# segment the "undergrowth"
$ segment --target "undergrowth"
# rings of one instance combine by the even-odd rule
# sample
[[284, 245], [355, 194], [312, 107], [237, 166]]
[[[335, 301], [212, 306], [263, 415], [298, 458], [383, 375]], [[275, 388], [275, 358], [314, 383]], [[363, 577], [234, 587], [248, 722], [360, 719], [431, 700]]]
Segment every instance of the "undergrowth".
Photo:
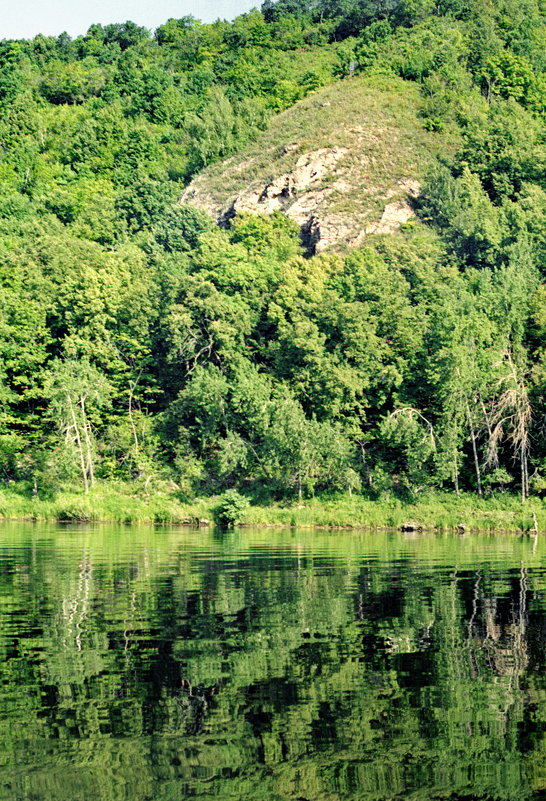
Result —
[[[390, 495], [377, 500], [370, 500], [358, 495], [337, 495], [319, 496], [303, 501], [252, 504], [240, 510], [238, 525], [255, 526], [370, 528], [401, 528], [405, 526], [444, 531], [467, 531], [476, 530], [493, 531], [546, 532], [546, 504], [541, 498], [531, 498], [524, 505], [518, 496], [502, 493], [484, 498], [469, 494], [457, 495], [437, 492], [428, 494], [415, 501], [404, 501]], [[186, 502], [178, 497], [175, 492], [136, 492], [130, 484], [103, 484], [94, 488], [86, 495], [77, 488], [70, 488], [46, 498], [34, 497], [31, 493], [10, 487], [0, 488], [0, 519], [81, 523], [108, 522], [128, 524], [145, 523], [167, 525], [212, 525], [215, 511], [221, 499], [217, 497], [201, 498]]]

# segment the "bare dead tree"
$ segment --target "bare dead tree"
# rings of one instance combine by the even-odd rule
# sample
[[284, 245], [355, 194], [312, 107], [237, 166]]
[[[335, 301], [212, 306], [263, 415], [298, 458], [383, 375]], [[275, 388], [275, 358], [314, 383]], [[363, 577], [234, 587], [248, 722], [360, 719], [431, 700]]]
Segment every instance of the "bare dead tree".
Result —
[[472, 446], [473, 456], [476, 476], [478, 496], [483, 494], [481, 476], [481, 471], [477, 446], [477, 427], [473, 418], [467, 396], [465, 399], [465, 408]]
[[67, 444], [74, 442], [77, 447], [85, 493], [87, 494], [89, 490], [89, 474], [88, 467], [89, 463], [85, 453], [82, 438], [81, 426], [78, 421], [72, 398], [68, 392], [66, 396], [68, 407], [70, 411], [70, 419], [65, 425], [65, 440]]

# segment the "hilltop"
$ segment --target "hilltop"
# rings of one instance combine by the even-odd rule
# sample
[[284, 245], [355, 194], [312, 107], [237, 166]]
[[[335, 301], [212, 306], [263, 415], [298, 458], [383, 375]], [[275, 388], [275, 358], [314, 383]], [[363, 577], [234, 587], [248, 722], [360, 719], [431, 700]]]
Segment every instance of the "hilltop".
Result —
[[360, 246], [369, 234], [394, 232], [414, 217], [413, 204], [423, 181], [440, 151], [446, 152], [452, 148], [451, 137], [427, 132], [419, 115], [420, 97], [417, 85], [393, 76], [348, 78], [321, 89], [273, 118], [267, 130], [237, 155], [207, 168], [194, 179], [182, 194], [180, 202], [193, 204], [203, 209], [222, 225], [241, 212], [264, 213], [283, 212], [299, 226], [308, 252], [319, 252], [333, 246]]

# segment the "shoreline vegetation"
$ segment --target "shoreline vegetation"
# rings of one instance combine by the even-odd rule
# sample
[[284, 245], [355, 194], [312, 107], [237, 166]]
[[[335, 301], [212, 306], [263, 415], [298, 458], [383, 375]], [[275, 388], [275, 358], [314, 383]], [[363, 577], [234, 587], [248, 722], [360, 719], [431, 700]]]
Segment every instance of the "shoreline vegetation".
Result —
[[[546, 504], [539, 497], [530, 498], [523, 504], [517, 495], [501, 493], [483, 499], [468, 493], [428, 492], [417, 500], [403, 501], [393, 496], [371, 499], [360, 496], [327, 495], [291, 502], [252, 503], [240, 513], [235, 527], [250, 527], [383, 530], [396, 529], [409, 532], [428, 531], [464, 533], [478, 532], [530, 534], [546, 533]], [[10, 488], [0, 489], [0, 522], [12, 521], [47, 522], [90, 524], [94, 523], [170, 525], [184, 527], [207, 527], [215, 525], [216, 513], [223, 496], [198, 498], [190, 502], [181, 501], [175, 492], [136, 492], [126, 485], [111, 486], [100, 484], [86, 495], [77, 488], [61, 491], [44, 498]]]

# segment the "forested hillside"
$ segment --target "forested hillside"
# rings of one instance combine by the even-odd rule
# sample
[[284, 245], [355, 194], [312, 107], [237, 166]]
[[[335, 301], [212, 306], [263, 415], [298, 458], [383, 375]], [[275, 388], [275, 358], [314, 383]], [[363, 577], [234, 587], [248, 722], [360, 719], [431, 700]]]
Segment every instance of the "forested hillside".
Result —
[[[322, 491], [413, 498], [428, 488], [527, 495], [546, 491], [546, 285], [546, 6], [538, 0], [266, 0], [262, 7], [234, 20], [205, 25], [192, 18], [170, 20], [152, 33], [131, 23], [91, 27], [85, 36], [0, 41], [0, 482], [44, 497], [72, 484], [86, 491], [96, 482], [123, 482], [137, 493], [165, 489], [186, 500], [232, 489], [261, 500], [308, 496]], [[333, 187], [335, 221], [343, 233], [315, 254], [301, 220], [284, 207], [288, 189], [267, 215], [232, 208], [220, 227], [204, 202], [187, 203], [190, 182], [223, 202], [276, 178], [267, 165], [288, 162], [321, 148], [341, 153], [349, 165], [343, 180], [325, 174], [322, 190]], [[393, 199], [411, 209], [397, 227], [370, 227]], [[289, 202], [302, 201], [296, 185]]]

